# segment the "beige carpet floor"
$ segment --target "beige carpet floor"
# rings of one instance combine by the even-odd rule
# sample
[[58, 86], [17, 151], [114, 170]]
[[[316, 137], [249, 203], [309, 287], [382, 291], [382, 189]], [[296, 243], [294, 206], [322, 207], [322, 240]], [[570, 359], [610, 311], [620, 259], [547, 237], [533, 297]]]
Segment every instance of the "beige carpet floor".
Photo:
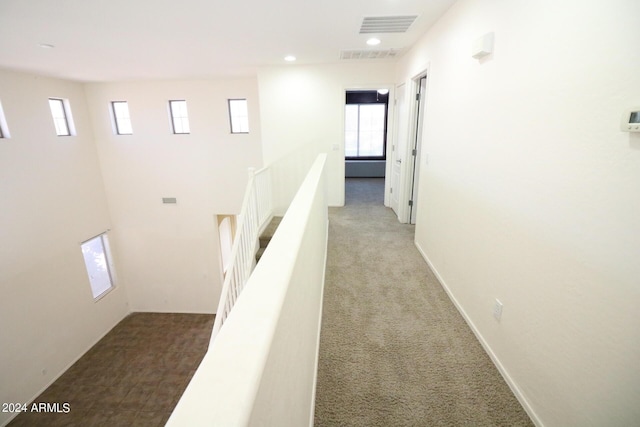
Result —
[[383, 179], [347, 179], [346, 207], [330, 209], [329, 247], [325, 288], [315, 415], [315, 426], [532, 426], [531, 421], [465, 322], [445, 293], [414, 245], [414, 226], [400, 224], [392, 211], [383, 206]]

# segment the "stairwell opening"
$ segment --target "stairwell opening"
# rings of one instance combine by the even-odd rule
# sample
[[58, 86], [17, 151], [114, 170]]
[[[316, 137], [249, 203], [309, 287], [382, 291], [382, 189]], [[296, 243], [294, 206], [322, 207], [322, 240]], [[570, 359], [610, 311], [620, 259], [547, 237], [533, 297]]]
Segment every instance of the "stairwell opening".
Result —
[[258, 262], [262, 256], [272, 238], [276, 231], [283, 217], [278, 216], [274, 216], [271, 220], [269, 224], [262, 233], [259, 237], [259, 248], [256, 254], [256, 262]]

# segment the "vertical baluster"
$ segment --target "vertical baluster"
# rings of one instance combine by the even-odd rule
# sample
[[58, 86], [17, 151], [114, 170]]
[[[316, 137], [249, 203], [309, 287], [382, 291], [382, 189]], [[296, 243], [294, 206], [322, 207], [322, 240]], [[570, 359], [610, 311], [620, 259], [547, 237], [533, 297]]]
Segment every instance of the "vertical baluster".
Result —
[[230, 309], [232, 309], [238, 294], [238, 290], [237, 292], [239, 280], [237, 265], [235, 270], [234, 268], [233, 278], [233, 282], [232, 280], [233, 285], [231, 289], [230, 290], [232, 298], [232, 301]]
[[245, 272], [246, 272], [247, 256], [247, 255], [249, 251], [249, 245], [247, 233], [245, 233], [242, 237], [242, 241], [241, 264], [239, 265], [239, 269], [241, 272], [243, 276], [243, 281], [242, 279], [243, 286], [246, 279]]
[[228, 295], [227, 296], [229, 300], [229, 313], [233, 307], [233, 306], [235, 303], [235, 296], [236, 292], [235, 291], [236, 286], [235, 279], [232, 283], [233, 286], [230, 289], [230, 291]]
[[256, 215], [256, 210], [258, 202], [258, 197], [257, 182], [254, 182], [253, 192], [252, 203], [251, 202], [252, 207], [251, 209], [253, 218], [252, 225], [256, 223], [257, 220]]
[[254, 262], [254, 253], [258, 237], [258, 231], [271, 214], [273, 209], [271, 179], [271, 169], [263, 169], [257, 174], [250, 167], [249, 172], [249, 181], [247, 185], [247, 191], [241, 212], [238, 218], [238, 226], [232, 250], [233, 257], [230, 262], [223, 294], [221, 298], [225, 299], [218, 305], [223, 308], [219, 314], [220, 320], [216, 319], [217, 330], [219, 330], [231, 311], [250, 276]]
[[231, 309], [231, 299], [229, 294], [226, 295], [227, 300], [225, 305], [225, 309], [223, 313], [223, 319], [226, 320]]
[[[238, 298], [237, 297], [240, 293], [242, 289], [243, 281], [242, 273], [240, 268], [237, 268], [235, 272], [236, 276], [235, 291], [236, 300]], [[234, 302], [235, 304], [235, 300], [234, 298]]]
[[[244, 266], [239, 264], [238, 267], [238, 293], [239, 295], [244, 287], [245, 279], [244, 270]], [[244, 247], [244, 243], [242, 246]]]
[[239, 260], [237, 267], [240, 273], [244, 269], [243, 260], [245, 249], [246, 244], [245, 241], [245, 237], [244, 232], [240, 237], [239, 247], [238, 258], [238, 262]]

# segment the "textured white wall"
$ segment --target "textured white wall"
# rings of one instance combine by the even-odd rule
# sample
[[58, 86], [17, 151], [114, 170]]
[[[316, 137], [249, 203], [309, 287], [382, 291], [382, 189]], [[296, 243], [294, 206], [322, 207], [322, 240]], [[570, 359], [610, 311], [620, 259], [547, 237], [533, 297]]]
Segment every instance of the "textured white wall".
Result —
[[[634, 0], [596, 1], [499, 1], [463, 0], [458, 2], [399, 64], [399, 81], [404, 81], [429, 66], [428, 90], [424, 133], [416, 242], [540, 424], [551, 426], [635, 426], [640, 418], [640, 316], [637, 308], [640, 301], [640, 135], [618, 131], [622, 110], [640, 103], [640, 51], [633, 43], [640, 38], [640, 3]], [[495, 53], [481, 62], [470, 57], [473, 40], [488, 32], [495, 32]], [[495, 297], [505, 303], [501, 324], [491, 316]]]
[[328, 171], [329, 205], [335, 206], [344, 205], [344, 178], [345, 174], [344, 153], [344, 109], [346, 89], [386, 87], [392, 86], [394, 74], [394, 62], [387, 62], [364, 62], [309, 66], [289, 66], [264, 68], [259, 71], [258, 76], [260, 95], [260, 112], [262, 123], [262, 134], [265, 165], [293, 152], [309, 151], [311, 155], [301, 155], [302, 158], [314, 158], [316, 153], [328, 153]]
[[[80, 246], [82, 242], [112, 227], [83, 89], [80, 84], [59, 80], [0, 70], [0, 97], [12, 137], [0, 141], [0, 402], [29, 402], [103, 335], [128, 313], [124, 286], [119, 286], [97, 302], [93, 300]], [[78, 136], [56, 137], [47, 97], [69, 98]], [[11, 414], [0, 412], [0, 425], [4, 424]], [[115, 251], [117, 269], [119, 259]]]
[[[215, 312], [222, 284], [220, 251], [217, 232], [217, 214], [235, 214], [239, 212], [248, 176], [247, 168], [262, 166], [257, 85], [255, 78], [235, 79], [176, 81], [155, 81], [128, 83], [88, 84], [86, 89], [114, 228], [115, 242], [121, 255], [119, 267], [122, 279], [126, 281], [131, 311], [186, 312]], [[227, 98], [247, 98], [249, 107], [250, 134], [230, 134], [227, 104]], [[109, 111], [110, 101], [128, 100], [134, 135], [113, 135]], [[175, 135], [171, 132], [168, 109], [169, 99], [185, 99], [187, 103], [191, 133], [187, 135]], [[162, 197], [177, 197], [177, 205], [163, 205]]]

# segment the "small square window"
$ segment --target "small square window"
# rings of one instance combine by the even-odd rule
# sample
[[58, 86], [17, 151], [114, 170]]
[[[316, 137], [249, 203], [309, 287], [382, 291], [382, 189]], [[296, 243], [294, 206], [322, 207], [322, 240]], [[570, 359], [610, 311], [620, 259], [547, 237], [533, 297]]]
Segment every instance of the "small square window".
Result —
[[248, 114], [247, 99], [228, 99], [231, 133], [249, 133], [249, 125]]
[[68, 100], [59, 98], [49, 98], [49, 103], [57, 135], [60, 136], [66, 136], [75, 135], [75, 131], [71, 114], [70, 106]]
[[132, 127], [131, 120], [129, 112], [128, 103], [125, 101], [111, 101], [112, 110], [115, 126], [116, 134], [121, 135], [128, 135], [132, 134]]
[[114, 287], [114, 283], [110, 258], [108, 240], [106, 234], [102, 234], [82, 243], [81, 247], [87, 272], [88, 274], [91, 288], [94, 299], [98, 299], [104, 295]]
[[173, 134], [190, 134], [190, 129], [187, 110], [187, 105], [185, 100], [170, 100], [169, 103], [172, 122]]
[[1, 101], [0, 103], [0, 138], [8, 138], [11, 136], [10, 135], [6, 120], [2, 106]]

